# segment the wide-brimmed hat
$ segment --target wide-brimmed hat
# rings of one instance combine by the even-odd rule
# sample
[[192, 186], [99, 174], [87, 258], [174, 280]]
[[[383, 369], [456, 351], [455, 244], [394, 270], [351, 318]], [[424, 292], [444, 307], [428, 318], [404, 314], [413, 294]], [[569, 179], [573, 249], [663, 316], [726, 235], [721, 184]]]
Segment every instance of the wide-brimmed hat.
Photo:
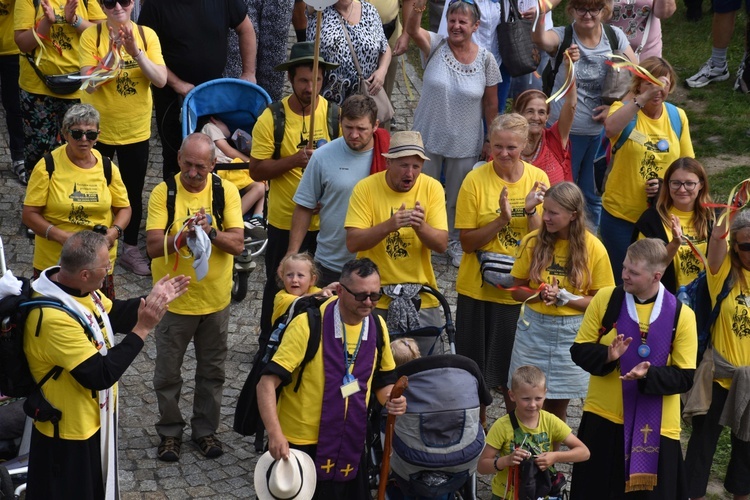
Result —
[[400, 131], [392, 134], [390, 142], [390, 147], [388, 153], [382, 153], [382, 156], [390, 159], [408, 156], [416, 155], [425, 160], [429, 160], [425, 153], [425, 150], [420, 132], [414, 131]]
[[287, 499], [292, 500], [309, 500], [313, 497], [316, 486], [316, 469], [315, 464], [311, 457], [302, 451], [289, 448], [289, 459], [274, 460], [269, 451], [265, 453], [258, 460], [254, 473], [254, 484], [256, 494], [259, 500]]
[[[314, 42], [298, 42], [293, 45], [291, 49], [288, 61], [279, 65], [274, 68], [277, 71], [287, 71], [289, 68], [304, 64], [313, 63], [314, 61]], [[318, 54], [318, 60], [319, 66], [324, 70], [329, 70], [337, 68], [339, 64], [327, 62]]]

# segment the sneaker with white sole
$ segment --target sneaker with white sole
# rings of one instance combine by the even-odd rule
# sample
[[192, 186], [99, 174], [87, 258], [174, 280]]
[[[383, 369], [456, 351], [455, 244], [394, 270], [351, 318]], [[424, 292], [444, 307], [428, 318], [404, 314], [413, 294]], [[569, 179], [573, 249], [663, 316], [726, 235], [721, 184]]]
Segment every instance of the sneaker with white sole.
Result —
[[267, 239], [267, 231], [265, 228], [262, 220], [256, 217], [254, 217], [244, 222], [244, 237], [246, 241], [259, 241]]
[[120, 265], [127, 270], [139, 276], [150, 276], [151, 272], [148, 261], [141, 253], [137, 246], [125, 244], [119, 260]]
[[12, 162], [12, 169], [13, 173], [17, 176], [20, 183], [25, 186], [28, 185], [29, 174], [25, 167], [25, 163], [24, 160], [17, 160]]
[[726, 62], [721, 66], [718, 67], [713, 65], [713, 64], [710, 58], [701, 68], [697, 73], [686, 80], [687, 85], [692, 88], [701, 88], [707, 86], [709, 83], [728, 80], [729, 76], [728, 64]]
[[450, 240], [447, 247], [446, 254], [450, 259], [452, 265], [457, 268], [459, 267], [463, 256], [463, 251], [460, 242], [455, 240]]

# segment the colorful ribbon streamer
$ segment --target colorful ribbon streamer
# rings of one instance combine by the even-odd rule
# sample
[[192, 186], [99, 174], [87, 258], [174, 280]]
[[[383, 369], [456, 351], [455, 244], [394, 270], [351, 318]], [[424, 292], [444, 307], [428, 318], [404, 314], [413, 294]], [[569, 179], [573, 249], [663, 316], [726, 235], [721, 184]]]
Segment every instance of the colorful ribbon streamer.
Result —
[[538, 0], [538, 6], [535, 13], [535, 16], [531, 31], [532, 33], [536, 30], [539, 19], [546, 15], [547, 12], [552, 10], [553, 6], [549, 0]]
[[94, 57], [100, 62], [97, 66], [91, 69], [89, 74], [76, 77], [72, 77], [82, 80], [81, 90], [91, 89], [96, 88], [104, 84], [117, 77], [120, 73], [122, 69], [122, 57], [120, 51], [123, 49], [117, 47], [116, 41], [111, 41], [111, 50], [103, 59], [94, 53]]
[[607, 54], [608, 60], [604, 62], [617, 70], [625, 69], [629, 71], [640, 78], [641, 78], [660, 87], [665, 87], [665, 83], [655, 77], [646, 69], [630, 61], [626, 58], [620, 55], [619, 54]]
[[558, 91], [551, 95], [546, 101], [547, 104], [558, 101], [564, 97], [572, 87], [575, 77], [576, 63], [573, 62], [571, 57], [567, 49], [564, 54], [568, 61], [568, 69], [565, 80], [563, 84]]
[[43, 41], [46, 40], [57, 50], [60, 55], [62, 55], [62, 48], [58, 43], [46, 36], [42, 35], [38, 33], [38, 27], [41, 21], [41, 17], [36, 23], [32, 31], [35, 40], [40, 48], [35, 60], [35, 63], [38, 67], [43, 55], [47, 49]]
[[[726, 204], [711, 203], [704, 206], [711, 208], [719, 208], [726, 209], [720, 216], [715, 225], [722, 225], [726, 217], [729, 217], [730, 221], [734, 213], [747, 207], [750, 201], [750, 178], [747, 178], [733, 187], [728, 196]], [[725, 233], [722, 238], [726, 237]]]

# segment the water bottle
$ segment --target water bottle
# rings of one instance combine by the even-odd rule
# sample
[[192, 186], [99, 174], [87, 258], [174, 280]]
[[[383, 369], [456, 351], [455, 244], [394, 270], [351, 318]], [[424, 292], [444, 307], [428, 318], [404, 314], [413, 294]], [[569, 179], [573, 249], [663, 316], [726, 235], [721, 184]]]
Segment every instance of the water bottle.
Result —
[[682, 285], [684, 286], [680, 286], [677, 295], [677, 299], [681, 301], [685, 305], [689, 306], [691, 305], [691, 301], [689, 296], [687, 292], [686, 286]]

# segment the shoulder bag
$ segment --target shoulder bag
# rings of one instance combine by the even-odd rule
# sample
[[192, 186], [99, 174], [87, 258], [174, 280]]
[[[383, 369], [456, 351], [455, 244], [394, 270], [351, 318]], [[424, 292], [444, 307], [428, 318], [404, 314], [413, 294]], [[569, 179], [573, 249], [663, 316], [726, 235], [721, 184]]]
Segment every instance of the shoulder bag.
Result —
[[501, 10], [501, 21], [498, 25], [497, 30], [499, 49], [503, 64], [513, 78], [531, 73], [537, 69], [540, 60], [538, 51], [532, 42], [531, 33], [532, 21], [522, 19], [518, 7], [517, 0], [508, 0], [509, 10], [507, 17], [505, 10], [505, 0], [500, 0]]

